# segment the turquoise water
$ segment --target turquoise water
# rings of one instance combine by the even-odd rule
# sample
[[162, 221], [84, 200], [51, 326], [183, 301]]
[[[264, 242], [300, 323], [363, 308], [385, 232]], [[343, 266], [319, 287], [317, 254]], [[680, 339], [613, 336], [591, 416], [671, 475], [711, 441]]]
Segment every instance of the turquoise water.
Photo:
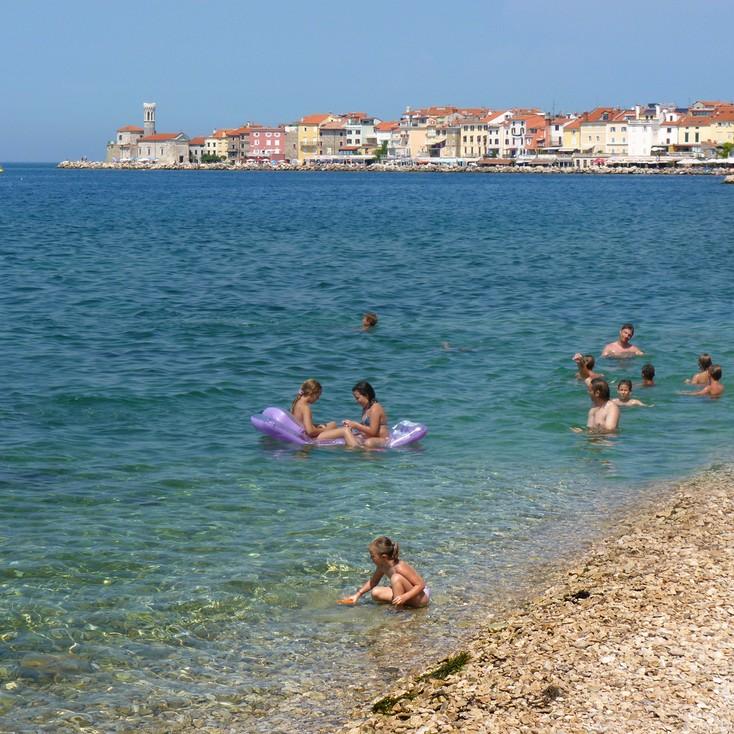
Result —
[[[729, 375], [734, 347], [733, 189], [714, 177], [630, 177], [388, 174], [59, 171], [51, 167], [15, 164], [0, 177], [2, 456], [0, 482], [0, 728], [15, 731], [72, 731], [84, 724], [111, 731], [199, 709], [237, 711], [247, 731], [288, 731], [335, 726], [350, 701], [377, 693], [394, 677], [459, 639], [481, 611], [500, 605], [537, 566], [587, 541], [619, 507], [631, 505], [652, 486], [732, 458], [733, 432], [729, 396], [717, 402], [679, 396], [700, 351], [709, 350]], [[288, 406], [302, 380], [319, 378], [325, 393], [313, 409], [318, 420], [359, 417], [350, 389], [361, 378], [372, 381], [391, 421], [407, 418], [427, 423], [431, 433], [418, 447], [389, 453], [297, 448], [276, 444], [252, 431], [248, 417], [268, 405]], [[575, 380], [571, 356], [576, 350], [598, 353], [628, 319], [658, 372], [657, 388], [635, 391], [655, 408], [624, 411], [619, 436], [596, 441], [568, 429], [584, 423], [589, 400]], [[371, 571], [366, 544], [379, 533], [393, 536], [433, 589], [433, 605], [420, 613], [399, 613], [369, 603], [352, 610], [335, 606], [334, 599], [354, 590]], [[639, 377], [640, 359], [623, 365], [601, 359], [598, 368], [612, 378]], [[378, 311], [381, 324], [370, 334], [357, 330], [366, 309]]]

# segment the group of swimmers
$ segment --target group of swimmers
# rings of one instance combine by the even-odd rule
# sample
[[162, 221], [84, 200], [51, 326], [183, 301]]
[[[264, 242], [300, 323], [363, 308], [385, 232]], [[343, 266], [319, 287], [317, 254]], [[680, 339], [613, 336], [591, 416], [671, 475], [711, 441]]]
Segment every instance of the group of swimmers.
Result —
[[[309, 437], [323, 439], [343, 438], [347, 447], [377, 448], [384, 447], [389, 439], [386, 413], [376, 398], [374, 388], [366, 381], [358, 382], [352, 389], [353, 397], [363, 410], [360, 421], [344, 419], [339, 427], [336, 422], [314, 424], [311, 407], [321, 396], [322, 388], [318, 381], [310, 378], [302, 384], [291, 406], [291, 412]], [[423, 579], [413, 567], [399, 558], [399, 544], [384, 536], [379, 536], [368, 545], [370, 557], [375, 566], [374, 574], [353, 594], [337, 601], [341, 604], [355, 605], [361, 597], [369, 592], [374, 601], [388, 603], [400, 608], [420, 608], [429, 605], [430, 592]], [[587, 420], [587, 429], [594, 432], [614, 432], [619, 424], [620, 408], [634, 406], [653, 407], [632, 397], [632, 382], [628, 378], [617, 382], [617, 397], [611, 400], [609, 384], [600, 373], [594, 372], [595, 360], [593, 355], [577, 353], [572, 357], [578, 368], [577, 377], [586, 383], [592, 403]], [[724, 393], [724, 387], [721, 383], [722, 370], [720, 365], [716, 365], [709, 354], [703, 353], [698, 357], [699, 371], [686, 382], [702, 389], [682, 394], [718, 398]], [[633, 324], [625, 323], [620, 329], [618, 339], [604, 346], [602, 357], [624, 359], [644, 355], [643, 351], [631, 343], [634, 332]], [[648, 362], [641, 369], [642, 387], [655, 387], [655, 367]], [[377, 324], [377, 316], [369, 311], [362, 317], [362, 330], [369, 330]], [[383, 577], [387, 577], [390, 586], [378, 585]]]
[[[600, 373], [594, 372], [595, 360], [593, 355], [577, 353], [572, 357], [578, 368], [577, 378], [583, 380], [587, 386], [592, 403], [587, 420], [587, 428], [595, 432], [611, 432], [616, 430], [619, 424], [620, 408], [634, 406], [653, 407], [632, 397], [632, 382], [628, 379], [620, 380], [617, 385], [618, 397], [611, 399], [609, 384]], [[724, 393], [724, 387], [721, 383], [722, 369], [720, 365], [714, 364], [710, 354], [704, 353], [698, 357], [699, 371], [685, 383], [701, 386], [700, 390], [681, 393], [690, 396], [704, 396], [717, 399]], [[644, 355], [643, 351], [631, 343], [634, 332], [633, 324], [625, 323], [620, 329], [618, 339], [606, 345], [602, 351], [602, 357], [624, 359]], [[655, 387], [655, 368], [650, 362], [641, 367], [642, 387]]]

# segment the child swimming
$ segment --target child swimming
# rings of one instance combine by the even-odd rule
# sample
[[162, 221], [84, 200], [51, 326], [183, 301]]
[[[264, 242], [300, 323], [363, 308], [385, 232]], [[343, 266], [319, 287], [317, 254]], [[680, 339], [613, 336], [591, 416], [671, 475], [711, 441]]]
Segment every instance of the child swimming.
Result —
[[346, 445], [350, 447], [377, 448], [386, 446], [389, 440], [389, 433], [386, 413], [376, 398], [374, 388], [366, 381], [361, 381], [354, 386], [352, 391], [355, 400], [363, 409], [361, 422], [344, 419], [342, 428], [335, 428], [323, 432], [318, 438], [322, 439], [344, 438]]
[[378, 317], [376, 313], [369, 311], [363, 314], [361, 323], [363, 332], [369, 330], [376, 326], [378, 322]]
[[593, 371], [595, 364], [595, 357], [591, 354], [582, 355], [581, 353], [575, 353], [572, 359], [576, 363], [578, 370], [576, 375], [576, 379], [583, 380], [588, 387], [593, 379], [599, 377], [603, 377], [603, 373], [598, 373]]
[[632, 388], [632, 382], [628, 379], [621, 379], [617, 385], [617, 389], [618, 397], [612, 400], [613, 403], [620, 407], [626, 406], [629, 407], [637, 406], [648, 407], [653, 407], [647, 405], [640, 400], [631, 398]]
[[295, 399], [292, 403], [290, 411], [295, 419], [303, 426], [305, 434], [312, 438], [319, 437], [322, 432], [336, 428], [336, 422], [314, 425], [312, 416], [311, 405], [318, 401], [322, 392], [321, 384], [316, 379], [308, 379], [301, 385]]
[[641, 387], [651, 387], [655, 386], [655, 367], [650, 363], [646, 363], [641, 369], [641, 374], [642, 380]]
[[[360, 597], [370, 591], [373, 599], [378, 602], [391, 604], [401, 607], [419, 608], [429, 606], [430, 591], [417, 571], [407, 563], [399, 559], [399, 544], [384, 536], [380, 536], [371, 542], [368, 547], [371, 559], [377, 568], [368, 581], [361, 586], [356, 593], [348, 597], [338, 600], [340, 604], [356, 604]], [[377, 586], [384, 575], [389, 579], [390, 586]]]
[[711, 398], [718, 398], [723, 394], [725, 389], [723, 385], [720, 381], [722, 376], [722, 369], [720, 365], [711, 365], [708, 370], [710, 381], [703, 389], [693, 392], [683, 393], [684, 395], [697, 396], [707, 396]]
[[711, 355], [707, 353], [701, 353], [698, 358], [699, 372], [694, 375], [689, 379], [686, 380], [686, 383], [696, 385], [708, 385], [710, 381], [710, 376], [708, 370], [711, 366], [713, 364]]

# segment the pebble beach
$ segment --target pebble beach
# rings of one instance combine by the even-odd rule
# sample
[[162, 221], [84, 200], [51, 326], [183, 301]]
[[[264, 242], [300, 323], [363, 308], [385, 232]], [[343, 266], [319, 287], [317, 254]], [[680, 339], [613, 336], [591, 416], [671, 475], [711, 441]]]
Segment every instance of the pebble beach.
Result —
[[585, 732], [698, 732], [712, 734], [734, 731], [734, 467], [707, 471], [677, 486], [668, 500], [629, 515], [609, 528], [611, 533], [567, 569], [556, 574], [551, 585], [504, 620], [488, 624], [460, 650], [434, 668], [405, 679], [374, 703], [371, 710], [356, 711], [344, 734], [391, 731], [424, 734], [450, 732], [542, 732], [570, 734]]

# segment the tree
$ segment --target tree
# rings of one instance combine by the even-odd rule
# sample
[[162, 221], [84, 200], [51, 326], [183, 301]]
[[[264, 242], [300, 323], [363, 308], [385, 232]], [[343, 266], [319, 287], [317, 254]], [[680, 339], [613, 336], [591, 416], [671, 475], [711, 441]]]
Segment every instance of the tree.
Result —
[[734, 157], [734, 143], [730, 142], [726, 142], [719, 146], [719, 157], [724, 158]]
[[201, 157], [201, 163], [218, 163], [224, 161], [226, 158], [215, 155], [217, 154], [204, 153]]
[[375, 149], [374, 153], [378, 161], [387, 156], [388, 149], [388, 145], [387, 141], [383, 141], [380, 148]]

